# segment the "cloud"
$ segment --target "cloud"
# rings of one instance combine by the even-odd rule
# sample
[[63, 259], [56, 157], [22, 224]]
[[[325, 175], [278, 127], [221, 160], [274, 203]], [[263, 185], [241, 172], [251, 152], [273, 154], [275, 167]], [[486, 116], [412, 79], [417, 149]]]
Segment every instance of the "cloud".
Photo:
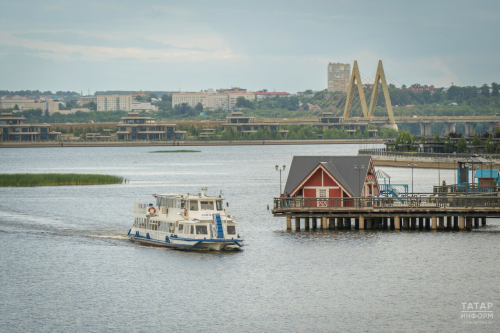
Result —
[[53, 51], [34, 48], [20, 46], [18, 45], [4, 45], [0, 44], [0, 53], [7, 54], [5, 53], [16, 54], [33, 54], [50, 53], [54, 53]]
[[13, 33], [12, 36], [18, 37], [24, 39], [37, 40], [45, 42], [50, 42], [68, 45], [96, 46], [101, 47], [126, 48], [157, 49], [173, 49], [172, 45], [140, 37], [124, 38], [107, 38], [100, 35], [69, 31], [56, 31], [54, 32], [25, 32]]
[[[108, 61], [118, 58], [131, 58], [144, 61], [193, 62], [205, 61], [212, 59], [229, 59], [237, 57], [232, 51], [218, 36], [204, 36], [203, 45], [210, 48], [196, 47], [174, 47], [170, 44], [162, 43], [154, 39], [148, 40], [130, 38], [135, 41], [127, 44], [122, 40], [113, 38], [109, 36], [99, 37], [76, 33], [64, 32], [10, 33], [0, 32], [0, 41], [11, 47], [38, 49], [40, 57], [57, 61], [72, 61], [75, 57], [90, 61]], [[157, 48], [151, 48], [156, 45], [161, 46]]]

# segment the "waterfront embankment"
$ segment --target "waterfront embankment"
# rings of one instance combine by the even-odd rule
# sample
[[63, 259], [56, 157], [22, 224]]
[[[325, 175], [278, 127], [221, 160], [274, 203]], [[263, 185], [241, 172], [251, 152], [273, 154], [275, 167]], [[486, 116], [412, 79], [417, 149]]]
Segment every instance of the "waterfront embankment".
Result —
[[[372, 156], [372, 160], [375, 166], [392, 167], [404, 167], [439, 169], [457, 169], [457, 161], [464, 160], [473, 156], [473, 154], [457, 154], [431, 153], [417, 153], [407, 154], [396, 152], [388, 152], [381, 149], [362, 149], [358, 151], [358, 155]], [[500, 159], [491, 158], [491, 160], [496, 164], [500, 164]]]
[[309, 145], [332, 144], [383, 144], [384, 139], [304, 139], [300, 140], [214, 140], [192, 141], [102, 141], [57, 141], [35, 142], [0, 142], [0, 148], [19, 148], [74, 147], [131, 147], [154, 146], [236, 146], [240, 145], [244, 146], [251, 145]]

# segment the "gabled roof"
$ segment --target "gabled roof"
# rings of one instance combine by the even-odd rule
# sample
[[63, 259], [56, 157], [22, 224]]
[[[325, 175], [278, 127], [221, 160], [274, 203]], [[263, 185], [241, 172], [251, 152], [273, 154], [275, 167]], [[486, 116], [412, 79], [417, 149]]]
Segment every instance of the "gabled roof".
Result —
[[[370, 156], [294, 156], [292, 162], [285, 187], [285, 192], [291, 193], [309, 174], [314, 169], [320, 164], [353, 196], [360, 196], [360, 181], [362, 183], [366, 176], [367, 171], [371, 158]], [[364, 165], [365, 167], [360, 174], [354, 169], [354, 165], [360, 166]]]

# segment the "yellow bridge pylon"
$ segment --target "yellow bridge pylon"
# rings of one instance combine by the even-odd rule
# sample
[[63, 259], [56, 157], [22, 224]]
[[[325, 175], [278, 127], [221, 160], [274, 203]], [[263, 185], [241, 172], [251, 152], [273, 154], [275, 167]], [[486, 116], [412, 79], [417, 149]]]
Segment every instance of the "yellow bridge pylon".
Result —
[[373, 118], [379, 91], [379, 84], [381, 84], [384, 95], [389, 121], [390, 127], [397, 129], [392, 108], [390, 97], [383, 67], [381, 59], [379, 60], [372, 91], [370, 105], [368, 109], [367, 107], [366, 100], [363, 89], [357, 61], [354, 61], [353, 69], [347, 94], [347, 97], [344, 112], [344, 118], [348, 118], [350, 114], [352, 101], [351, 102], [354, 86], [354, 81], [356, 81], [363, 114], [364, 118], [370, 119]]

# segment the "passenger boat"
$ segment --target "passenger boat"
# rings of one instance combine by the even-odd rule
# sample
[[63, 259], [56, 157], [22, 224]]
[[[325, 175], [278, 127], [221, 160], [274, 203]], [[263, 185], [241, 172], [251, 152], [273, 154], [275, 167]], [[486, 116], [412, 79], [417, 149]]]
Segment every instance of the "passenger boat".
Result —
[[173, 248], [214, 250], [219, 251], [228, 246], [243, 247], [243, 240], [237, 233], [237, 224], [231, 215], [227, 214], [223, 204], [223, 196], [206, 196], [207, 189], [202, 189], [198, 195], [182, 194], [154, 194], [154, 202], [134, 202], [134, 226], [128, 231], [128, 236], [131, 240], [150, 245]]

